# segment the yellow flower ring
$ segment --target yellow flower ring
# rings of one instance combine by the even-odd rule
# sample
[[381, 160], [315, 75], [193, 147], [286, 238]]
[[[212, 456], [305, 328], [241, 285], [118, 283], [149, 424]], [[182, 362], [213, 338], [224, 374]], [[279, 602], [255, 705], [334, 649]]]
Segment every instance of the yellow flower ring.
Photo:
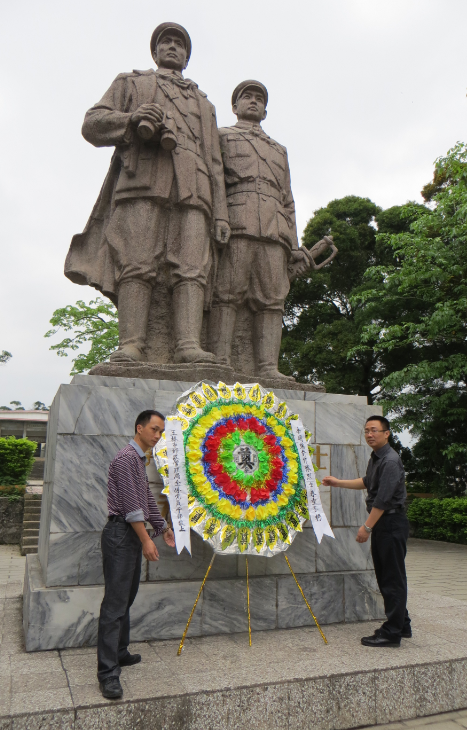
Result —
[[[299, 416], [289, 413], [286, 403], [279, 403], [274, 393], [265, 391], [257, 384], [228, 386], [222, 383], [215, 386], [202, 381], [178, 400], [175, 413], [167, 418], [181, 420], [184, 435], [185, 465], [188, 487], [188, 501], [191, 527], [219, 553], [246, 553], [270, 556], [287, 549], [305, 520], [309, 518], [299, 457], [290, 427], [290, 421]], [[163, 491], [168, 494], [168, 475], [166, 442], [163, 437], [155, 448], [155, 458], [166, 487]]]

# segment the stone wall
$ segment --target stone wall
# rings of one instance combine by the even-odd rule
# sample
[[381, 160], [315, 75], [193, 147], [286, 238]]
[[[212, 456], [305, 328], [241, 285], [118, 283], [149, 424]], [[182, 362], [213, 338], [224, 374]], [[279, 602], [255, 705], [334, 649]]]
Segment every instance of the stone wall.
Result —
[[24, 501], [22, 497], [20, 501], [9, 501], [8, 497], [0, 497], [0, 544], [19, 544], [21, 539], [24, 507]]

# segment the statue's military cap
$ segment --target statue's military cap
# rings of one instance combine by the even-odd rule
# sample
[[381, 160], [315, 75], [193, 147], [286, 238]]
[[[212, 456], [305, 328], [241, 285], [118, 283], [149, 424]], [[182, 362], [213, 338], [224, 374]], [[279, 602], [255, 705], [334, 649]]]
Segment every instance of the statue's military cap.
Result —
[[265, 106], [267, 106], [268, 100], [268, 94], [267, 89], [264, 84], [256, 80], [249, 79], [244, 81], [237, 85], [233, 92], [232, 97], [232, 105], [236, 104], [238, 98], [245, 89], [251, 87], [255, 87], [261, 90], [264, 96], [265, 102]]
[[184, 27], [174, 22], [166, 22], [157, 26], [151, 37], [150, 47], [152, 56], [154, 56], [158, 40], [164, 32], [176, 31], [178, 35], [180, 35], [184, 38], [187, 54], [187, 61], [190, 59], [192, 46], [191, 43], [191, 39], [188, 33]]

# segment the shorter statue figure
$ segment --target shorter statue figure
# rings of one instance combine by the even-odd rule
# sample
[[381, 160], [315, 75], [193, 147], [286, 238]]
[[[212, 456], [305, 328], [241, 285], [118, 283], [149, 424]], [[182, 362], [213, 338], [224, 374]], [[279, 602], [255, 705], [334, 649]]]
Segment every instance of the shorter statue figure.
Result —
[[84, 233], [73, 238], [65, 266], [65, 275], [76, 283], [93, 285], [118, 305], [120, 347], [110, 358], [112, 362], [136, 362], [146, 360], [148, 322], [152, 292], [161, 271], [167, 272], [167, 286], [172, 295], [173, 338], [175, 342], [174, 363], [215, 362], [214, 355], [201, 349], [200, 341], [206, 287], [213, 259], [212, 239], [221, 244], [228, 242], [229, 227], [215, 109], [195, 83], [182, 75], [191, 55], [191, 41], [186, 29], [175, 23], [163, 23], [156, 28], [151, 39], [151, 52], [158, 69], [120, 74], [99, 102], [86, 113], [82, 134], [94, 147], [113, 146], [115, 151], [107, 177]]
[[[292, 278], [303, 273], [311, 266], [315, 269], [312, 253], [298, 246], [294, 201], [291, 189], [289, 165], [286, 148], [271, 139], [263, 130], [260, 124], [266, 117], [268, 94], [266, 87], [260, 82], [248, 79], [237, 86], [232, 94], [232, 108], [239, 121], [233, 126], [219, 130], [231, 234], [230, 241], [221, 253], [210, 320], [210, 343], [221, 364], [229, 365], [238, 308], [246, 303], [254, 315], [255, 376], [265, 379], [288, 379], [277, 370], [281, 340], [284, 303]], [[316, 248], [314, 252], [317, 256], [333, 242], [329, 239]]]

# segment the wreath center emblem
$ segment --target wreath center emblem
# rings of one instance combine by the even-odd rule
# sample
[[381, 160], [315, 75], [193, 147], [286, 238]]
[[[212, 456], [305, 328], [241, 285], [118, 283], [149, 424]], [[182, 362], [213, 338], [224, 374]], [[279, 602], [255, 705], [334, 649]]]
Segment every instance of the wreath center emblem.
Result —
[[249, 475], [254, 473], [258, 469], [259, 463], [258, 455], [255, 449], [242, 441], [240, 445], [235, 448], [233, 452], [233, 459], [238, 468], [245, 474]]

